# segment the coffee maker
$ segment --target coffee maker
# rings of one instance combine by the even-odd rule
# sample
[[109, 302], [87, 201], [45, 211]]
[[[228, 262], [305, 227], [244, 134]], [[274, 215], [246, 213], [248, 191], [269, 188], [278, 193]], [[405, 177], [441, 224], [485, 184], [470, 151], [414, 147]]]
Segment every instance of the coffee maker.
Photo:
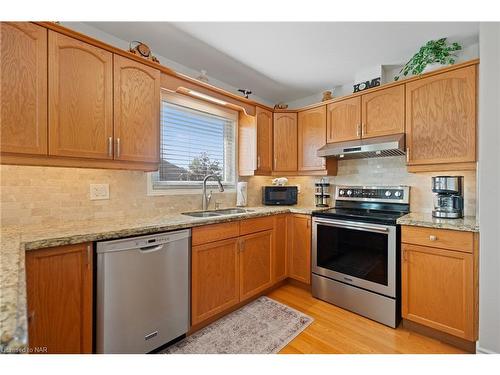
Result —
[[432, 212], [432, 216], [438, 218], [463, 218], [463, 176], [437, 176], [432, 178], [432, 190], [435, 194], [434, 199], [434, 209]]

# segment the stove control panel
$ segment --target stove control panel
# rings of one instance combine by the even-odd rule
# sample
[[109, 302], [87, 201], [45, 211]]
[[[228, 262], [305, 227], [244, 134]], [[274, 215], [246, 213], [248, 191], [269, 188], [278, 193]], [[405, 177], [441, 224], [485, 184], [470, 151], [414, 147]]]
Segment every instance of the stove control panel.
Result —
[[363, 201], [378, 202], [388, 202], [409, 204], [409, 186], [337, 186], [336, 191], [335, 198], [341, 200]]

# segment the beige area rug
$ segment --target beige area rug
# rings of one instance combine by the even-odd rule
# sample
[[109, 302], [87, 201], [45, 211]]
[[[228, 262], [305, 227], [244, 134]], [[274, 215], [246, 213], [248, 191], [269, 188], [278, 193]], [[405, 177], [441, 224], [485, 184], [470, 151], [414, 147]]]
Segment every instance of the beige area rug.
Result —
[[170, 354], [269, 354], [278, 352], [313, 322], [313, 318], [267, 297], [262, 297], [215, 322], [192, 335], [166, 349], [163, 353]]

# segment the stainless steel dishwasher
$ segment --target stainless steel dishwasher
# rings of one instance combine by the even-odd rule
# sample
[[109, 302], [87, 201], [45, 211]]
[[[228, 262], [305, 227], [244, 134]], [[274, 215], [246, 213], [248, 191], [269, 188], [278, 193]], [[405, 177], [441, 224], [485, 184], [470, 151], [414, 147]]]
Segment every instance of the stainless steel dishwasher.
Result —
[[189, 328], [189, 288], [190, 278], [189, 271], [191, 230], [189, 229], [139, 237], [101, 242], [97, 242], [96, 349], [97, 353], [147, 353], [186, 333]]

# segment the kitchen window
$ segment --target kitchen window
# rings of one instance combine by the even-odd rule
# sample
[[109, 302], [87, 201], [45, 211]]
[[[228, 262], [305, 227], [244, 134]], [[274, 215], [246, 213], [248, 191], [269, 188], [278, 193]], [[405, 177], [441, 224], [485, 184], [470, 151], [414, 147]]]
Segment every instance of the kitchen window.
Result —
[[[237, 116], [236, 112], [217, 106], [171, 93], [163, 93], [161, 107], [160, 158], [159, 171], [151, 174], [150, 181], [150, 192], [152, 193], [176, 189], [201, 189], [203, 178], [208, 174], [214, 174], [220, 177], [223, 184], [226, 188], [234, 187], [236, 179], [236, 130]], [[207, 184], [214, 185], [215, 181], [211, 180]]]

